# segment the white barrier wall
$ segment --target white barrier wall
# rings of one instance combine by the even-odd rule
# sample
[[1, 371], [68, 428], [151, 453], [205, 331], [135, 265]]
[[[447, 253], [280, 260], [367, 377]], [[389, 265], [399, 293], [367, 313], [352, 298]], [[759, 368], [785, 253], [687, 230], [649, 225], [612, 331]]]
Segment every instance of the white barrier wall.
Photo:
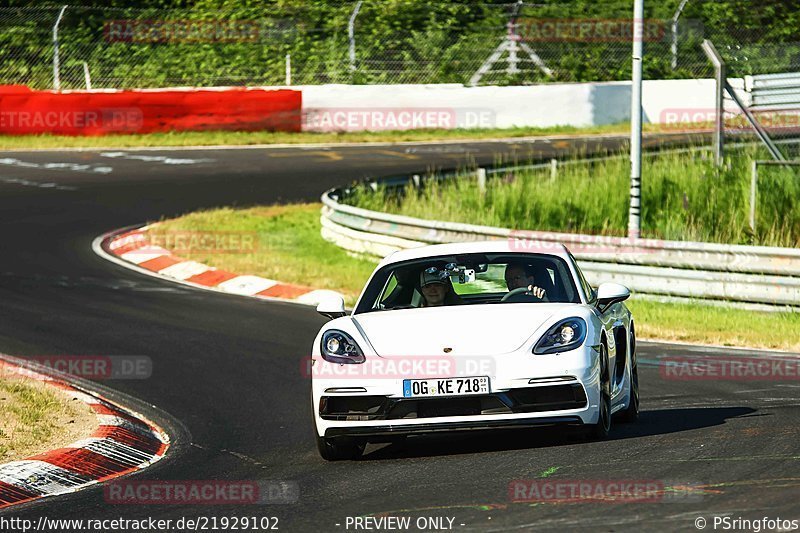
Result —
[[[457, 84], [417, 85], [330, 85], [291, 86], [303, 92], [304, 130], [309, 131], [350, 131], [434, 128], [479, 128], [544, 127], [562, 125], [581, 127], [618, 123], [630, 120], [631, 82], [599, 82], [503, 87], [467, 87]], [[689, 80], [645, 80], [643, 88], [643, 108], [645, 122], [664, 123], [670, 111], [714, 111], [714, 79]]]
[[683, 123], [683, 117], [697, 117], [697, 121], [706, 122], [713, 119], [715, 111], [715, 79], [688, 79], [686, 80], [647, 80], [643, 82], [642, 102], [644, 121], [652, 123], [676, 123], [675, 116]]

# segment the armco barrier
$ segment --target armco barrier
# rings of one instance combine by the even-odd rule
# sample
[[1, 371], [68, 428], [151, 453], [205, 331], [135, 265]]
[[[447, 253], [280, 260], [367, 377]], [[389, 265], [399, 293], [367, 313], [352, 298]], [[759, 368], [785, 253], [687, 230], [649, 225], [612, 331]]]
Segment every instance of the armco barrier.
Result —
[[27, 134], [101, 135], [115, 133], [143, 133], [177, 131], [225, 130], [248, 131], [266, 130], [296, 132], [301, 130], [302, 93], [298, 91], [237, 88], [213, 89], [194, 89], [54, 92], [56, 91], [35, 91], [23, 86], [0, 86], [0, 134], [18, 135]]
[[321, 220], [323, 237], [348, 251], [374, 257], [383, 257], [396, 250], [429, 244], [503, 239], [509, 243], [509, 251], [545, 251], [556, 243], [563, 243], [573, 252], [590, 282], [594, 284], [611, 281], [623, 284], [640, 294], [720, 300], [735, 302], [791, 306], [800, 306], [800, 250], [796, 249], [641, 239], [634, 241], [625, 238], [518, 230], [421, 219], [366, 210], [339, 203], [345, 191], [334, 189], [324, 193]]

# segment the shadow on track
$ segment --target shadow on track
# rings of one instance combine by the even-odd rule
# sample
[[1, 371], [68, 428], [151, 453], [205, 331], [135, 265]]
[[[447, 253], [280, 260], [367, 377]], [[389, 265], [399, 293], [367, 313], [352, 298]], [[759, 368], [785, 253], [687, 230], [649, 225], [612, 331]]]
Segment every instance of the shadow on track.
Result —
[[[539, 448], [566, 445], [573, 445], [581, 440], [578, 431], [570, 429], [541, 428], [537, 429], [512, 429], [466, 432], [410, 437], [367, 453], [361, 460], [382, 460], [387, 459], [452, 455]], [[722, 425], [729, 419], [756, 414], [757, 410], [748, 407], [686, 408], [642, 411], [639, 420], [632, 424], [614, 424], [608, 441], [621, 440], [674, 433]]]

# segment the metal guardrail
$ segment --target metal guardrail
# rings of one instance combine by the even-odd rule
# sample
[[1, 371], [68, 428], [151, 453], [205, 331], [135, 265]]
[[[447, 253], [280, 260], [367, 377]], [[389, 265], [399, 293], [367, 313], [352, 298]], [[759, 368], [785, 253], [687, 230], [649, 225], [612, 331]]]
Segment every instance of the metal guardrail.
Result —
[[[509, 251], [543, 251], [557, 243], [563, 243], [574, 253], [590, 283], [595, 284], [612, 281], [623, 284], [640, 294], [786, 306], [800, 306], [800, 249], [641, 239], [548, 232], [514, 230], [503, 228], [421, 219], [372, 211], [347, 205], [339, 202], [348, 189], [332, 189], [322, 195], [321, 233], [324, 238], [353, 253], [380, 258], [400, 249], [439, 243], [505, 239], [509, 242]], [[398, 184], [418, 181], [420, 177], [390, 178], [389, 183]]]
[[744, 77], [745, 90], [751, 96], [750, 109], [759, 110], [777, 109], [800, 106], [800, 73], [788, 73], [748, 76]]

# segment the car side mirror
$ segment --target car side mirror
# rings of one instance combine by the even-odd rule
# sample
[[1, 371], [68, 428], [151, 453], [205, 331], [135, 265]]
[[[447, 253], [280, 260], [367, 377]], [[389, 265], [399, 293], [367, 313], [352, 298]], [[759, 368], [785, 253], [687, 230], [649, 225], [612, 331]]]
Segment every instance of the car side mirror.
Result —
[[324, 316], [333, 319], [341, 317], [346, 315], [344, 299], [341, 295], [330, 294], [325, 296], [318, 304], [316, 308], [317, 312]]
[[621, 284], [610, 282], [599, 284], [597, 292], [597, 307], [602, 311], [614, 304], [624, 301], [630, 297], [630, 290]]

